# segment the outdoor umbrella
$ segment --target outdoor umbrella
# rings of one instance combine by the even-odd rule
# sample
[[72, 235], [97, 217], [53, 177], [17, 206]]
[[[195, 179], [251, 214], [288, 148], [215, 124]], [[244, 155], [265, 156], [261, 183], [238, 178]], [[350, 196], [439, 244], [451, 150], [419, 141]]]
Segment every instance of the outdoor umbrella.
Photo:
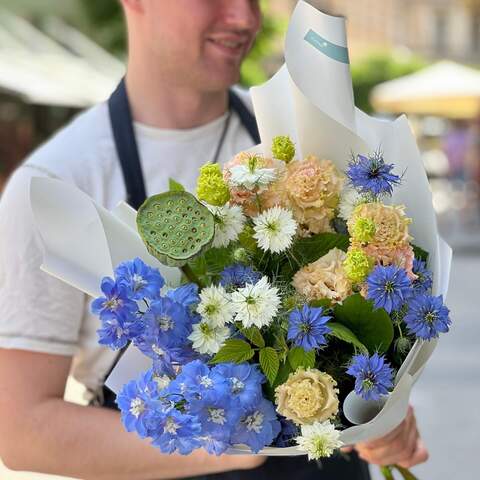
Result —
[[480, 113], [480, 71], [449, 61], [442, 61], [417, 72], [403, 77], [380, 84], [374, 88], [371, 94], [371, 101], [373, 106], [378, 112], [399, 113], [440, 116], [449, 118], [466, 119], [477, 117]]

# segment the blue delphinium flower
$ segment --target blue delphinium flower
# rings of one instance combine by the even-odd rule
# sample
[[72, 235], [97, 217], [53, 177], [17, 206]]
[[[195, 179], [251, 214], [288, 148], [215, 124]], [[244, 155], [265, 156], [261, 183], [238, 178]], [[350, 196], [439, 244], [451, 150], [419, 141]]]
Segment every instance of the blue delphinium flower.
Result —
[[393, 191], [393, 186], [400, 184], [401, 178], [397, 175], [391, 173], [394, 167], [394, 164], [386, 164], [381, 153], [377, 152], [372, 155], [368, 156], [359, 155], [350, 162], [346, 173], [352, 185], [359, 193], [376, 197], [383, 195], [391, 195]]
[[91, 309], [92, 313], [101, 316], [105, 314], [122, 314], [126, 318], [131, 317], [131, 315], [137, 311], [137, 304], [130, 296], [129, 286], [124, 282], [117, 282], [109, 277], [103, 277], [101, 284], [101, 290], [105, 297], [100, 297], [94, 300], [91, 305]]
[[415, 258], [413, 262], [413, 267], [412, 271], [418, 278], [412, 282], [412, 288], [416, 294], [428, 293], [432, 287], [432, 272], [427, 269], [424, 261]]
[[265, 376], [261, 373], [256, 365], [245, 363], [238, 364], [228, 363], [222, 363], [215, 366], [211, 372], [211, 378], [219, 382], [223, 379], [226, 380], [229, 386], [229, 393], [234, 399], [238, 399], [240, 408], [247, 410], [258, 404], [262, 396], [262, 385], [266, 380]]
[[227, 289], [236, 289], [245, 287], [246, 283], [253, 284], [258, 282], [262, 277], [262, 275], [254, 270], [250, 267], [242, 264], [235, 264], [225, 268], [221, 274], [220, 285]]
[[291, 446], [295, 443], [294, 440], [299, 434], [299, 428], [291, 421], [283, 417], [280, 417], [281, 430], [278, 436], [275, 441], [274, 445], [277, 447], [282, 448]]
[[414, 335], [418, 338], [426, 340], [430, 340], [438, 337], [440, 333], [444, 333], [448, 332], [451, 321], [449, 317], [449, 309], [444, 305], [442, 296], [432, 296], [424, 294], [415, 297], [409, 301], [409, 308], [407, 313], [404, 318], [404, 321], [407, 326], [409, 333]]
[[375, 308], [383, 308], [389, 313], [400, 309], [406, 302], [412, 293], [411, 282], [405, 270], [399, 267], [393, 266], [376, 266], [367, 278], [367, 298], [373, 300]]
[[188, 336], [191, 332], [191, 319], [187, 308], [167, 297], [163, 297], [153, 301], [148, 309], [143, 316], [143, 321], [145, 324], [145, 334], [150, 337], [155, 338], [157, 343], [166, 347], [174, 348], [183, 346], [186, 342]]
[[131, 299], [140, 300], [144, 298], [153, 299], [158, 298], [160, 294], [160, 290], [165, 283], [164, 279], [158, 270], [147, 265], [138, 257], [133, 260], [121, 263], [115, 270], [115, 277], [117, 281], [126, 284], [130, 292]]
[[304, 350], [308, 351], [326, 344], [327, 342], [325, 335], [332, 331], [326, 324], [332, 317], [324, 315], [324, 309], [321, 307], [316, 308], [305, 305], [300, 309], [296, 309], [290, 313], [289, 320], [289, 326], [287, 339], [293, 341], [295, 345], [303, 348]]
[[389, 364], [385, 360], [384, 356], [380, 356], [376, 353], [370, 357], [364, 354], [354, 356], [351, 364], [346, 373], [356, 378], [355, 385], [355, 390], [356, 394], [362, 397], [366, 400], [378, 400], [381, 395], [385, 395], [393, 386], [393, 371]]
[[169, 290], [167, 293], [167, 297], [179, 304], [183, 306], [188, 308], [199, 303], [200, 299], [198, 293], [198, 286], [192, 283], [188, 283], [179, 287], [175, 289]]
[[243, 414], [239, 421], [231, 438], [232, 444], [244, 444], [249, 446], [254, 453], [256, 453], [266, 446], [270, 445], [280, 432], [281, 428], [275, 409], [272, 403], [266, 399], [262, 398], [258, 405]]
[[152, 445], [156, 446], [164, 453], [172, 453], [177, 452], [183, 455], [187, 455], [197, 448], [199, 448], [201, 444], [200, 440], [201, 424], [196, 416], [181, 412], [173, 408], [164, 414], [160, 426], [153, 436], [153, 440]]
[[155, 417], [157, 419], [158, 411], [155, 404], [158, 399], [158, 390], [157, 385], [153, 379], [153, 375], [151, 369], [140, 376], [137, 380], [133, 380], [126, 384], [118, 395], [116, 401], [121, 413], [122, 421], [127, 431], [131, 432], [136, 431], [140, 437], [145, 438], [151, 436], [153, 431], [156, 427]]
[[126, 346], [128, 342], [137, 338], [143, 334], [144, 330], [144, 323], [140, 318], [130, 317], [126, 318], [121, 314], [116, 314], [107, 311], [100, 316], [102, 327], [97, 332], [100, 344], [108, 346], [114, 350], [120, 349]]

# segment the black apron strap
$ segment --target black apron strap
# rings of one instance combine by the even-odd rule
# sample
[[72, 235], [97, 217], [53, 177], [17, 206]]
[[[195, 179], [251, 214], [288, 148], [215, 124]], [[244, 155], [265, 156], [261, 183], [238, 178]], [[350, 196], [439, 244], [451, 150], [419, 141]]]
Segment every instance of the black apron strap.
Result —
[[256, 120], [254, 116], [234, 91], [230, 89], [229, 94], [229, 103], [230, 109], [234, 111], [238, 116], [243, 126], [249, 134], [255, 146], [261, 142], [258, 127]]
[[124, 79], [123, 78], [117, 88], [111, 96], [108, 102], [109, 112], [115, 146], [122, 170], [124, 180], [127, 194], [127, 201], [136, 211], [143, 204], [146, 199], [146, 191], [139, 153], [133, 126], [133, 121]]

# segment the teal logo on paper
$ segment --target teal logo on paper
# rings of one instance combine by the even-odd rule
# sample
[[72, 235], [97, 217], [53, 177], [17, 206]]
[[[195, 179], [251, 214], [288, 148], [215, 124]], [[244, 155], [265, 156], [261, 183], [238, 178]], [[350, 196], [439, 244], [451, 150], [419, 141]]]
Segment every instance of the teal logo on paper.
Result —
[[327, 40], [311, 29], [306, 33], [305, 40], [311, 45], [319, 51], [327, 56], [332, 59], [349, 65], [349, 60], [348, 49], [344, 47], [335, 44]]

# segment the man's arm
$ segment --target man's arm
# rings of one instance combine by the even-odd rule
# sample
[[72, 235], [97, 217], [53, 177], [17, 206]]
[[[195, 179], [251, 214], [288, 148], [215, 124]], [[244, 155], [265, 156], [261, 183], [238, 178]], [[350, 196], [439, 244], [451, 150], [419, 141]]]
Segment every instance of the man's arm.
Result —
[[62, 400], [71, 362], [71, 357], [15, 350], [0, 349], [0, 456], [9, 469], [31, 471], [61, 475], [88, 480], [141, 480], [179, 478], [237, 469], [255, 468], [263, 462], [262, 457], [226, 456], [217, 457], [198, 451], [189, 456], [165, 455], [135, 435], [124, 430], [117, 412], [101, 408], [79, 406]]

